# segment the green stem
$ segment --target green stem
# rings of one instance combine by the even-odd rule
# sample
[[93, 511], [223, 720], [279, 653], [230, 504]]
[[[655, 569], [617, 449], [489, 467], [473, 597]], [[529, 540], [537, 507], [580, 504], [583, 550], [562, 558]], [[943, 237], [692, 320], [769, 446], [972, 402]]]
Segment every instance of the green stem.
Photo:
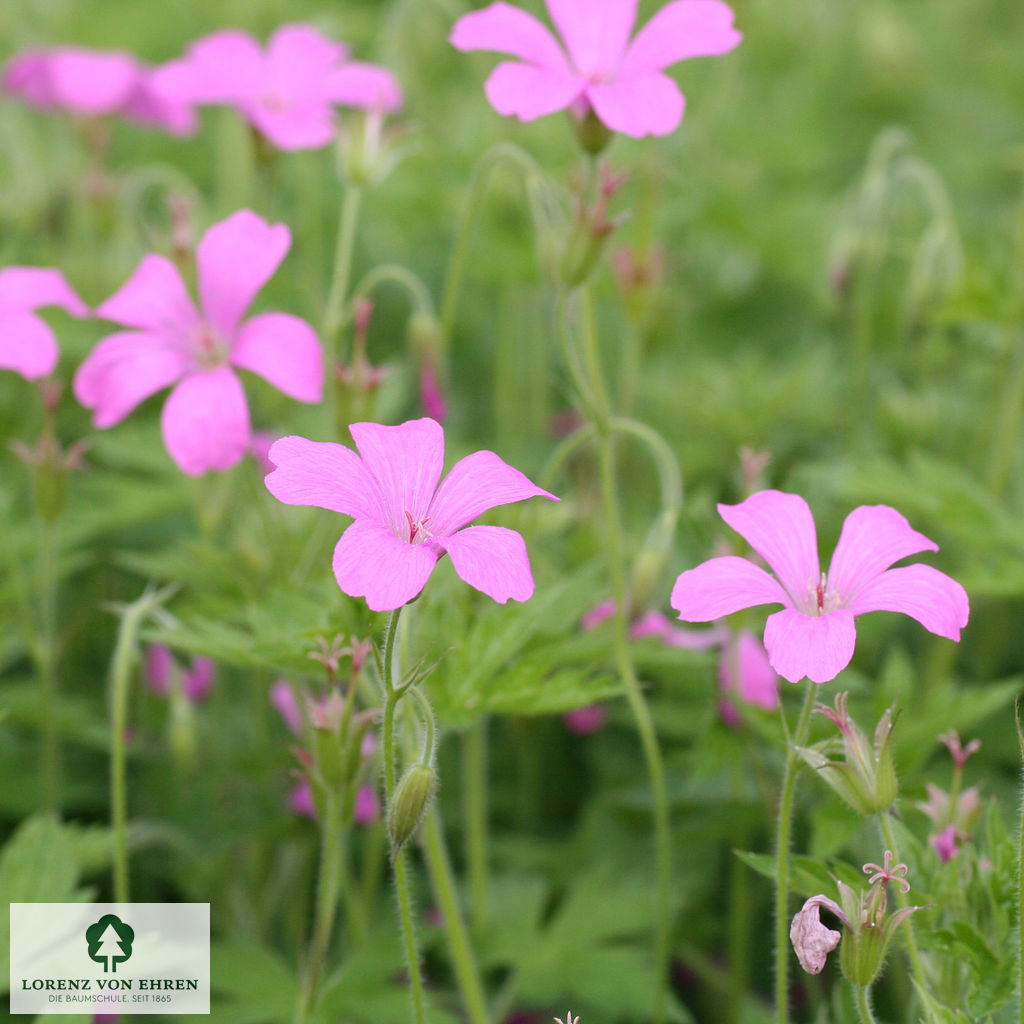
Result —
[[[795, 734], [790, 738], [787, 730], [787, 751], [778, 814], [776, 842], [775, 935], [775, 995], [777, 1024], [788, 1024], [789, 919], [788, 906], [790, 839], [796, 779], [800, 763], [794, 748], [805, 745], [816, 694], [816, 685], [808, 681], [802, 709]], [[780, 710], [785, 728], [784, 708]]]
[[472, 1024], [488, 1024], [488, 1016], [484, 992], [456, 895], [453, 873], [446, 848], [438, 812], [435, 806], [428, 814], [423, 827], [426, 861], [435, 893], [443, 915], [445, 929], [453, 958], [457, 983], [465, 1006]]
[[41, 757], [43, 807], [56, 812], [60, 804], [60, 751], [57, 662], [58, 658], [57, 619], [59, 530], [57, 520], [41, 517], [39, 525], [38, 568], [39, 608], [39, 633], [37, 649], [37, 661], [42, 693], [42, 738]]
[[[907, 943], [907, 948], [912, 970], [917, 982], [923, 988], [927, 985], [927, 979], [916, 940], [916, 935], [913, 923], [913, 915], [909, 915], [902, 924]], [[893, 854], [894, 862], [899, 863], [900, 859], [889, 818], [888, 812], [884, 811], [878, 814], [879, 825], [886, 848]], [[910, 905], [906, 894], [900, 887], [896, 885], [898, 906], [903, 909]]]
[[[389, 812], [393, 802], [396, 784], [394, 740], [396, 707], [404, 694], [394, 687], [394, 666], [396, 641], [402, 608], [391, 611], [386, 633], [383, 660], [383, 681], [386, 695], [382, 733], [387, 808]], [[411, 903], [404, 848], [399, 848], [393, 856], [397, 895], [407, 964], [414, 1007], [416, 1024], [425, 1024], [426, 1018], [424, 994]]]
[[316, 1004], [325, 960], [334, 926], [339, 892], [344, 884], [345, 854], [342, 841], [343, 833], [340, 795], [329, 785], [324, 794], [324, 817], [321, 833], [321, 850], [314, 927], [306, 973], [300, 993], [296, 1016], [296, 1024], [306, 1024]]
[[870, 1003], [870, 992], [868, 986], [857, 985], [853, 985], [853, 987], [858, 1015], [862, 1024], [877, 1024], [876, 1019], [873, 1014]]
[[[414, 313], [433, 315], [433, 304], [431, 296], [425, 284], [414, 272], [399, 264], [382, 264], [367, 272], [359, 281], [353, 291], [350, 307], [355, 305], [356, 300], [367, 297], [380, 284], [390, 282], [399, 286], [406, 291]], [[343, 322], [347, 323], [351, 316], [351, 312]]]
[[325, 310], [323, 325], [323, 335], [327, 373], [331, 374], [338, 360], [337, 337], [344, 320], [344, 306], [350, 280], [356, 231], [363, 193], [363, 187], [350, 183], [345, 189], [338, 229], [333, 270]]
[[[1024, 791], [1020, 803], [1020, 816], [1018, 840], [1018, 920], [1017, 924], [1018, 938], [1018, 1015], [1019, 1024], [1024, 1024]], [[1024, 758], [1024, 737], [1021, 732], [1018, 697], [1018, 706], [1015, 710], [1021, 754]], [[1024, 776], [1022, 776], [1022, 790], [1024, 790]]]
[[597, 436], [604, 526], [603, 535], [615, 609], [614, 622], [615, 661], [641, 742], [652, 792], [656, 875], [656, 980], [653, 1015], [654, 1024], [663, 1024], [666, 1018], [668, 980], [671, 901], [671, 837], [665, 772], [655, 728], [634, 668], [629, 640], [628, 600], [624, 557], [621, 544], [621, 525], [618, 506], [614, 439], [609, 401], [602, 370], [596, 330], [587, 291], [580, 288], [583, 356], [592, 397], [591, 409]]
[[487, 746], [487, 717], [482, 717], [469, 727], [463, 737], [462, 756], [462, 804], [465, 840], [465, 851], [470, 897], [470, 911], [473, 928], [478, 933], [482, 931], [489, 917], [488, 898]]

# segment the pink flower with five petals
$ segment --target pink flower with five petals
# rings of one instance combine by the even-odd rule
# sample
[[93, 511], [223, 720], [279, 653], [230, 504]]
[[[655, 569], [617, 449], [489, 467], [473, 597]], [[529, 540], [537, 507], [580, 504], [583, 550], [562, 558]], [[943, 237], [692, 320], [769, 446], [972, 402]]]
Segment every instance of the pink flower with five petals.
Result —
[[88, 316], [88, 309], [58, 270], [47, 268], [15, 266], [0, 270], [0, 369], [10, 369], [31, 381], [50, 375], [58, 365], [59, 351], [53, 330], [33, 311], [44, 306], [57, 306], [77, 317]]
[[160, 95], [181, 102], [232, 105], [275, 146], [283, 150], [323, 147], [335, 137], [334, 105], [391, 111], [402, 105], [402, 92], [394, 76], [386, 69], [363, 62], [349, 61], [347, 47], [323, 36], [315, 27], [302, 24], [280, 26], [271, 36], [266, 51], [249, 34], [236, 30], [219, 31], [191, 45], [184, 58], [167, 64], [156, 72], [154, 84]]
[[7, 62], [0, 80], [5, 91], [18, 96], [34, 107], [45, 110], [61, 109], [80, 116], [122, 115], [138, 122], [157, 127], [176, 135], [187, 135], [195, 130], [195, 114], [190, 104], [166, 96], [154, 89], [153, 71], [142, 64], [131, 54], [121, 51], [102, 51], [73, 47], [24, 50]]
[[525, 121], [570, 107], [582, 114], [591, 109], [609, 129], [635, 137], [669, 134], [679, 125], [686, 101], [675, 82], [662, 72], [669, 66], [690, 57], [722, 55], [732, 50], [743, 37], [733, 26], [733, 11], [721, 0], [675, 0], [659, 10], [630, 42], [637, 15], [637, 0], [546, 0], [548, 11], [565, 44], [565, 50], [537, 18], [501, 0], [485, 8], [462, 16], [455, 25], [449, 41], [460, 50], [486, 50], [509, 54], [520, 60], [498, 64], [484, 86], [491, 105], [502, 115], [514, 115]]
[[448, 553], [458, 576], [499, 603], [528, 600], [535, 587], [522, 535], [501, 526], [466, 525], [490, 508], [536, 496], [558, 500], [490, 451], [478, 451], [458, 461], [444, 480], [440, 481], [444, 458], [444, 429], [433, 419], [423, 418], [392, 427], [360, 422], [349, 426], [359, 454], [339, 444], [315, 442], [292, 435], [274, 443], [268, 456], [277, 469], [265, 478], [269, 491], [285, 504], [318, 506], [353, 517], [334, 550], [333, 567], [340, 589], [349, 595], [365, 597], [371, 610], [393, 610], [419, 595], [439, 558]]
[[851, 662], [855, 644], [855, 616], [881, 610], [907, 613], [933, 633], [957, 641], [968, 619], [969, 605], [963, 586], [926, 564], [889, 568], [899, 559], [939, 547], [912, 528], [900, 513], [888, 506], [860, 506], [847, 516], [827, 574], [820, 571], [815, 523], [803, 497], [768, 489], [754, 494], [738, 505], [718, 505], [718, 510], [727, 524], [742, 536], [774, 572], [774, 576], [746, 559], [730, 555], [712, 559], [680, 575], [672, 592], [671, 603], [685, 621], [710, 621], [755, 605], [781, 603], [786, 607], [768, 617], [763, 640], [773, 669], [793, 683], [806, 676], [816, 683], [830, 681]]
[[253, 212], [244, 209], [210, 228], [197, 246], [199, 309], [194, 305], [174, 264], [162, 255], [146, 255], [128, 282], [96, 310], [98, 315], [132, 329], [104, 337], [79, 368], [74, 380], [75, 395], [81, 404], [95, 411], [94, 426], [104, 429], [121, 421], [141, 401], [168, 385], [175, 385], [162, 411], [162, 431], [169, 454], [186, 474], [197, 476], [208, 470], [226, 470], [239, 462], [252, 444], [248, 405], [234, 367], [253, 371], [290, 397], [310, 404], [321, 401], [323, 380], [322, 355], [319, 340], [309, 324], [295, 316], [275, 311], [241, 320], [252, 299], [277, 268], [290, 247], [291, 233], [285, 224], [269, 224]]

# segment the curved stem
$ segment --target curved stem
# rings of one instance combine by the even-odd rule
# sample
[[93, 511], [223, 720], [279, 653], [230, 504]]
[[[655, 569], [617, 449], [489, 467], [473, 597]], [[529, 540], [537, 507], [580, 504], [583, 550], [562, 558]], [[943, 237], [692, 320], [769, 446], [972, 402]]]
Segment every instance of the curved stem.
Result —
[[856, 1005], [858, 1015], [862, 1024], [877, 1024], [876, 1019], [873, 1014], [870, 1003], [870, 991], [868, 986], [857, 985], [853, 985]]
[[456, 978], [462, 999], [472, 1024], [488, 1024], [488, 1016], [484, 992], [456, 895], [453, 873], [447, 851], [437, 809], [433, 807], [427, 815], [423, 826], [424, 846], [428, 868], [438, 902], [442, 911], [444, 926], [453, 958]]
[[[787, 751], [778, 814], [776, 838], [775, 944], [775, 995], [777, 1024], [787, 1024], [788, 1014], [789, 919], [787, 906], [788, 902], [790, 839], [796, 779], [800, 763], [795, 748], [806, 744], [817, 686], [808, 681], [803, 705], [795, 734], [791, 737], [787, 734]], [[784, 709], [780, 709], [785, 727]]]
[[[349, 306], [354, 306], [356, 300], [367, 296], [382, 283], [390, 282], [400, 286], [407, 292], [413, 311], [429, 314], [433, 314], [433, 301], [425, 284], [414, 272], [399, 264], [382, 264], [367, 272], [358, 282], [352, 293], [352, 301]], [[351, 313], [343, 319], [343, 323], [348, 323]]]
[[330, 379], [338, 361], [337, 340], [343, 321], [343, 312], [350, 279], [356, 230], [363, 193], [362, 186], [350, 183], [345, 190], [339, 222], [332, 275], [323, 320], [323, 335], [325, 366]]
[[[916, 939], [916, 935], [912, 919], [914, 915], [909, 915], [902, 924], [907, 943], [907, 948], [912, 970], [918, 985], [923, 988], [928, 984]], [[878, 818], [883, 840], [887, 850], [891, 851], [895, 862], [899, 864], [900, 858], [889, 819], [888, 812], [884, 811], [878, 814]], [[910, 905], [906, 893], [902, 891], [901, 887], [896, 886], [897, 903], [900, 909], [904, 909]]]
[[[392, 610], [387, 627], [383, 660], [383, 681], [386, 695], [382, 733], [387, 808], [389, 812], [393, 802], [396, 784], [394, 740], [396, 707], [404, 694], [394, 687], [394, 666], [396, 641], [402, 608]], [[425, 1001], [411, 903], [404, 847], [393, 853], [393, 861], [399, 910], [416, 1022], [422, 1024], [426, 1022]]]

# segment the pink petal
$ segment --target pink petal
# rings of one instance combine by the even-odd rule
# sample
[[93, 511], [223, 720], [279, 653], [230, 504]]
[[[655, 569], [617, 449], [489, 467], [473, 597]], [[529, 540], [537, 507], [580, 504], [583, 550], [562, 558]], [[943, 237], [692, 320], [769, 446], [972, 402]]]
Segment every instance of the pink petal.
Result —
[[534, 584], [525, 542], [520, 534], [507, 528], [482, 525], [467, 528], [453, 535], [436, 538], [436, 543], [450, 554], [456, 573], [467, 583], [503, 605], [510, 599], [526, 602], [534, 593]]
[[393, 111], [401, 107], [403, 100], [402, 90], [395, 76], [386, 69], [365, 62], [350, 62], [326, 74], [323, 86], [324, 96], [334, 103], [371, 110]]
[[304, 402], [320, 402], [323, 394], [323, 356], [318, 336], [307, 322], [287, 313], [267, 313], [252, 318], [240, 326], [232, 349], [231, 364], [257, 373], [288, 396]]
[[278, 440], [270, 447], [269, 458], [276, 468], [265, 480], [267, 488], [278, 500], [290, 505], [310, 505], [334, 511], [360, 519], [369, 519], [381, 524], [385, 523], [383, 497], [378, 484], [365, 467], [358, 455], [342, 445], [328, 442], [314, 442], [298, 436], [289, 436]]
[[828, 682], [846, 668], [853, 656], [856, 636], [853, 613], [846, 609], [840, 609], [821, 616], [810, 616], [791, 609], [785, 609], [769, 616], [766, 622], [764, 642], [772, 668], [788, 681], [795, 683], [806, 677], [817, 683]]
[[634, 640], [657, 635], [666, 646], [680, 649], [707, 650], [720, 645], [728, 639], [730, 632], [723, 626], [716, 626], [711, 629], [693, 630], [680, 627], [660, 611], [652, 610], [645, 613], [630, 629], [630, 635]]
[[29, 312], [0, 313], [0, 369], [13, 370], [29, 381], [48, 376], [55, 370], [59, 359], [59, 350], [54, 333], [46, 323], [33, 313]]
[[507, 464], [493, 452], [484, 450], [472, 453], [457, 462], [440, 485], [430, 507], [431, 522], [427, 525], [435, 536], [448, 536], [472, 521], [488, 509], [541, 495], [555, 501], [559, 499], [535, 485], [523, 474]]
[[358, 788], [354, 810], [354, 822], [361, 825], [369, 825], [379, 819], [381, 813], [380, 802], [375, 788], [371, 785], [363, 784]]
[[171, 652], [164, 644], [151, 644], [147, 649], [144, 675], [147, 683], [154, 692], [165, 697], [169, 691], [171, 674], [174, 664]]
[[233, 335], [241, 317], [258, 291], [273, 274], [290, 248], [291, 240], [290, 230], [282, 223], [272, 225], [250, 210], [243, 209], [211, 227], [199, 242], [196, 252], [201, 305], [211, 324], [227, 339]]
[[303, 780], [295, 785], [288, 797], [288, 805], [291, 810], [310, 819], [316, 820], [317, 816], [311, 786], [308, 780]]
[[283, 75], [301, 84], [325, 73], [333, 65], [346, 59], [349, 51], [344, 44], [331, 40], [310, 24], [293, 23], [278, 27], [269, 38], [267, 49], [267, 60], [275, 76]]
[[429, 547], [411, 544], [399, 539], [385, 527], [359, 518], [346, 530], [336, 546], [333, 559], [335, 577], [342, 591], [352, 596], [365, 598], [369, 607], [375, 611], [393, 610], [409, 602], [421, 592], [439, 556]]
[[929, 631], [952, 640], [959, 641], [961, 629], [968, 623], [969, 603], [966, 592], [962, 586], [947, 575], [928, 565], [916, 564], [909, 566], [888, 570], [868, 583], [859, 591], [848, 609], [855, 615], [881, 610], [904, 613], [915, 619]]
[[578, 735], [587, 735], [598, 731], [604, 726], [607, 715], [606, 707], [600, 704], [594, 704], [563, 713], [562, 718], [569, 731]]
[[613, 618], [615, 614], [615, 603], [610, 600], [600, 602], [583, 615], [580, 625], [582, 630], [586, 631], [590, 631], [598, 627], [600, 624]]
[[136, 60], [127, 53], [94, 51], [69, 47], [56, 49], [50, 53], [47, 68], [52, 99], [56, 105], [78, 113], [94, 115], [116, 113], [127, 103], [141, 76], [141, 71]]
[[306, 100], [285, 105], [278, 105], [278, 101], [268, 101], [261, 96], [256, 102], [241, 103], [242, 112], [269, 142], [282, 151], [320, 148], [333, 140], [336, 128], [334, 114], [326, 100], [322, 98], [315, 101]]
[[74, 396], [83, 406], [94, 411], [94, 426], [102, 429], [116, 424], [145, 399], [176, 381], [186, 372], [188, 361], [184, 353], [162, 337], [153, 334], [132, 332], [119, 332], [106, 337], [99, 342], [76, 372], [73, 383]]
[[677, 128], [683, 116], [685, 101], [676, 83], [662, 73], [653, 73], [637, 76], [625, 77], [614, 83], [588, 86], [586, 95], [596, 114], [608, 128], [638, 138], [648, 135], [667, 135]]
[[96, 316], [128, 326], [139, 328], [172, 338], [185, 338], [199, 326], [199, 316], [186, 290], [180, 274], [172, 262], [163, 256], [148, 254], [142, 260], [128, 281], [116, 292], [96, 309]]
[[226, 470], [239, 462], [247, 451], [251, 433], [248, 409], [243, 389], [235, 373], [229, 367], [221, 367], [212, 371], [191, 373], [184, 377], [171, 393], [163, 409], [162, 430], [168, 453], [187, 475], [197, 476], [208, 470]]
[[18, 96], [30, 104], [42, 109], [50, 108], [53, 104], [47, 70], [49, 57], [45, 51], [37, 50], [26, 50], [15, 55], [5, 65], [1, 82], [5, 91]]
[[88, 315], [89, 310], [72, 288], [62, 273], [57, 269], [23, 266], [9, 266], [0, 271], [0, 313], [31, 310], [46, 306], [56, 306], [75, 316], [83, 317]]
[[675, 0], [659, 10], [638, 33], [629, 47], [622, 65], [622, 76], [630, 76], [663, 69], [679, 61], [695, 57], [720, 55], [731, 51], [742, 39], [742, 34], [733, 28], [734, 16], [729, 6], [720, 0]]
[[393, 427], [369, 423], [354, 423], [349, 428], [366, 468], [378, 484], [383, 503], [384, 521], [395, 538], [410, 536], [409, 516], [415, 524], [421, 523], [431, 509], [431, 520], [426, 525], [429, 533], [436, 535], [441, 532], [431, 504], [442, 471], [444, 455], [444, 434], [439, 424], [431, 418], [420, 418]]
[[485, 83], [485, 91], [489, 101], [496, 111], [504, 116], [515, 116], [525, 122], [569, 107], [585, 88], [585, 80], [573, 74], [546, 70], [529, 65], [510, 62], [503, 62], [496, 67]]
[[212, 659], [205, 657], [198, 657], [193, 660], [191, 668], [183, 673], [182, 682], [183, 691], [188, 700], [194, 703], [198, 703], [205, 699], [212, 687], [216, 676], [216, 664]]
[[148, 72], [140, 80], [124, 108], [125, 115], [143, 124], [154, 126], [180, 137], [194, 134], [197, 126], [197, 115], [190, 103], [183, 102], [165, 94], [157, 86], [152, 72]]
[[845, 606], [856, 600], [859, 591], [875, 579], [899, 559], [925, 551], [938, 551], [938, 546], [928, 538], [912, 529], [904, 516], [890, 506], [859, 506], [847, 516], [828, 571], [828, 590]]
[[709, 560], [679, 576], [673, 588], [669, 604], [679, 613], [679, 619], [694, 622], [712, 621], [742, 609], [768, 603], [790, 603], [781, 585], [761, 568], [738, 556], [724, 556]]
[[565, 42], [576, 71], [585, 76], [605, 75], [617, 70], [625, 52], [629, 37], [636, 20], [637, 0], [601, 0], [600, 5], [591, 0], [547, 0], [547, 6], [552, 19]]
[[793, 919], [790, 931], [790, 939], [801, 965], [806, 972], [818, 975], [824, 967], [828, 953], [835, 949], [841, 938], [841, 933], [826, 927], [820, 920], [820, 907], [828, 909], [850, 927], [849, 922], [839, 905], [829, 898], [820, 895], [809, 898]]
[[270, 700], [272, 704], [279, 713], [291, 732], [297, 736], [301, 733], [303, 722], [301, 711], [293, 689], [287, 681], [282, 679], [277, 681], [270, 687]]
[[264, 55], [261, 47], [250, 35], [237, 30], [224, 30], [197, 41], [190, 46], [184, 59], [165, 64], [154, 72], [154, 87], [163, 95], [183, 102], [200, 103], [233, 103], [243, 97], [255, 94], [260, 88], [264, 71]]
[[748, 631], [742, 631], [734, 636], [723, 650], [719, 670], [721, 688], [727, 693], [738, 697], [747, 703], [768, 710], [775, 710], [779, 705], [779, 679], [770, 664], [766, 650], [760, 640]]
[[545, 26], [534, 17], [518, 8], [500, 0], [486, 8], [466, 14], [457, 21], [449, 38], [450, 43], [461, 51], [486, 50], [512, 55], [528, 63], [564, 74], [570, 71], [561, 47]]
[[816, 589], [820, 581], [820, 571], [815, 524], [808, 505], [802, 497], [773, 490], [765, 490], [754, 494], [737, 506], [718, 504], [718, 510], [727, 524], [742, 536], [768, 564], [797, 607], [809, 610], [816, 607]]

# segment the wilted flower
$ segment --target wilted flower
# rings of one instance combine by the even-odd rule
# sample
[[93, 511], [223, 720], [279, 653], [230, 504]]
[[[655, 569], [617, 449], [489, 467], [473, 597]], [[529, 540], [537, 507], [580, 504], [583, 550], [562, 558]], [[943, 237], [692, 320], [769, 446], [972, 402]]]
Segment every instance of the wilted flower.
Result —
[[533, 16], [500, 0], [486, 8], [464, 15], [455, 25], [449, 41], [460, 50], [487, 50], [511, 55], [519, 60], [500, 63], [488, 78], [485, 88], [489, 100], [498, 113], [528, 120], [570, 107], [582, 117], [592, 111], [608, 129], [636, 137], [667, 134], [679, 126], [685, 100], [675, 82], [662, 72], [669, 66], [690, 57], [721, 55], [733, 49], [743, 37], [733, 26], [733, 12], [722, 0], [677, 0], [666, 5], [629, 41], [637, 13], [637, 0], [604, 0], [598, 5], [581, 0], [547, 0], [548, 11], [566, 48]]
[[335, 547], [333, 566], [338, 585], [346, 594], [365, 597], [371, 610], [393, 610], [418, 596], [438, 560], [447, 553], [459, 577], [502, 604], [511, 599], [525, 601], [533, 594], [534, 584], [523, 537], [510, 529], [489, 525], [465, 526], [489, 508], [537, 496], [558, 500], [487, 450], [462, 458], [439, 484], [444, 458], [444, 433], [437, 421], [425, 418], [394, 426], [355, 422], [350, 429], [359, 454], [339, 444], [314, 442], [301, 437], [286, 437], [273, 444], [269, 458], [278, 468], [266, 478], [266, 486], [282, 503], [312, 505], [349, 515], [354, 520]]
[[889, 506], [860, 506], [847, 516], [827, 575], [820, 571], [815, 524], [805, 500], [797, 495], [768, 490], [756, 493], [738, 505], [717, 505], [722, 518], [767, 562], [775, 577], [744, 557], [718, 556], [679, 576], [670, 600], [682, 620], [711, 621], [758, 604], [782, 603], [786, 608], [768, 617], [763, 640], [773, 669], [793, 683], [806, 676], [818, 684], [833, 679], [852, 659], [856, 635], [854, 620], [858, 614], [879, 610], [903, 612], [916, 619], [931, 632], [958, 641], [969, 616], [968, 598], [962, 586], [938, 570], [922, 564], [890, 569], [896, 560], [927, 550], [937, 550], [935, 543], [911, 529], [905, 517]]
[[0, 270], [0, 369], [12, 370], [29, 380], [45, 377], [53, 372], [58, 363], [59, 351], [55, 336], [48, 324], [34, 312], [38, 307], [57, 306], [76, 317], [88, 316], [88, 309], [68, 283], [61, 272], [55, 269], [20, 266], [12, 266]]
[[6, 91], [41, 110], [64, 110], [82, 117], [117, 115], [179, 135], [191, 134], [195, 127], [195, 116], [190, 104], [163, 95], [153, 86], [153, 71], [124, 51], [102, 51], [66, 46], [49, 49], [27, 50], [15, 55], [6, 65], [0, 82]]
[[271, 36], [266, 51], [249, 35], [236, 29], [217, 32], [192, 44], [183, 58], [163, 66], [156, 74], [155, 84], [161, 95], [196, 104], [230, 104], [274, 145], [283, 150], [323, 147], [335, 137], [335, 105], [392, 111], [402, 104], [402, 93], [392, 73], [374, 65], [348, 60], [348, 49], [342, 44], [328, 39], [311, 25], [290, 24], [279, 27]]
[[163, 409], [162, 426], [166, 448], [180, 468], [191, 476], [236, 465], [249, 449], [252, 438], [247, 401], [234, 367], [253, 371], [293, 399], [313, 403], [321, 400], [323, 372], [320, 343], [310, 324], [288, 313], [271, 312], [240, 320], [254, 297], [280, 264], [292, 243], [286, 224], [269, 224], [250, 210], [241, 210], [209, 229], [197, 246], [199, 309], [192, 303], [177, 267], [162, 255], [146, 255], [128, 282], [97, 309], [97, 315], [132, 328], [103, 338], [79, 368], [73, 383], [77, 399], [95, 412], [94, 424], [101, 429], [118, 423], [146, 398], [168, 385], [175, 385]]

